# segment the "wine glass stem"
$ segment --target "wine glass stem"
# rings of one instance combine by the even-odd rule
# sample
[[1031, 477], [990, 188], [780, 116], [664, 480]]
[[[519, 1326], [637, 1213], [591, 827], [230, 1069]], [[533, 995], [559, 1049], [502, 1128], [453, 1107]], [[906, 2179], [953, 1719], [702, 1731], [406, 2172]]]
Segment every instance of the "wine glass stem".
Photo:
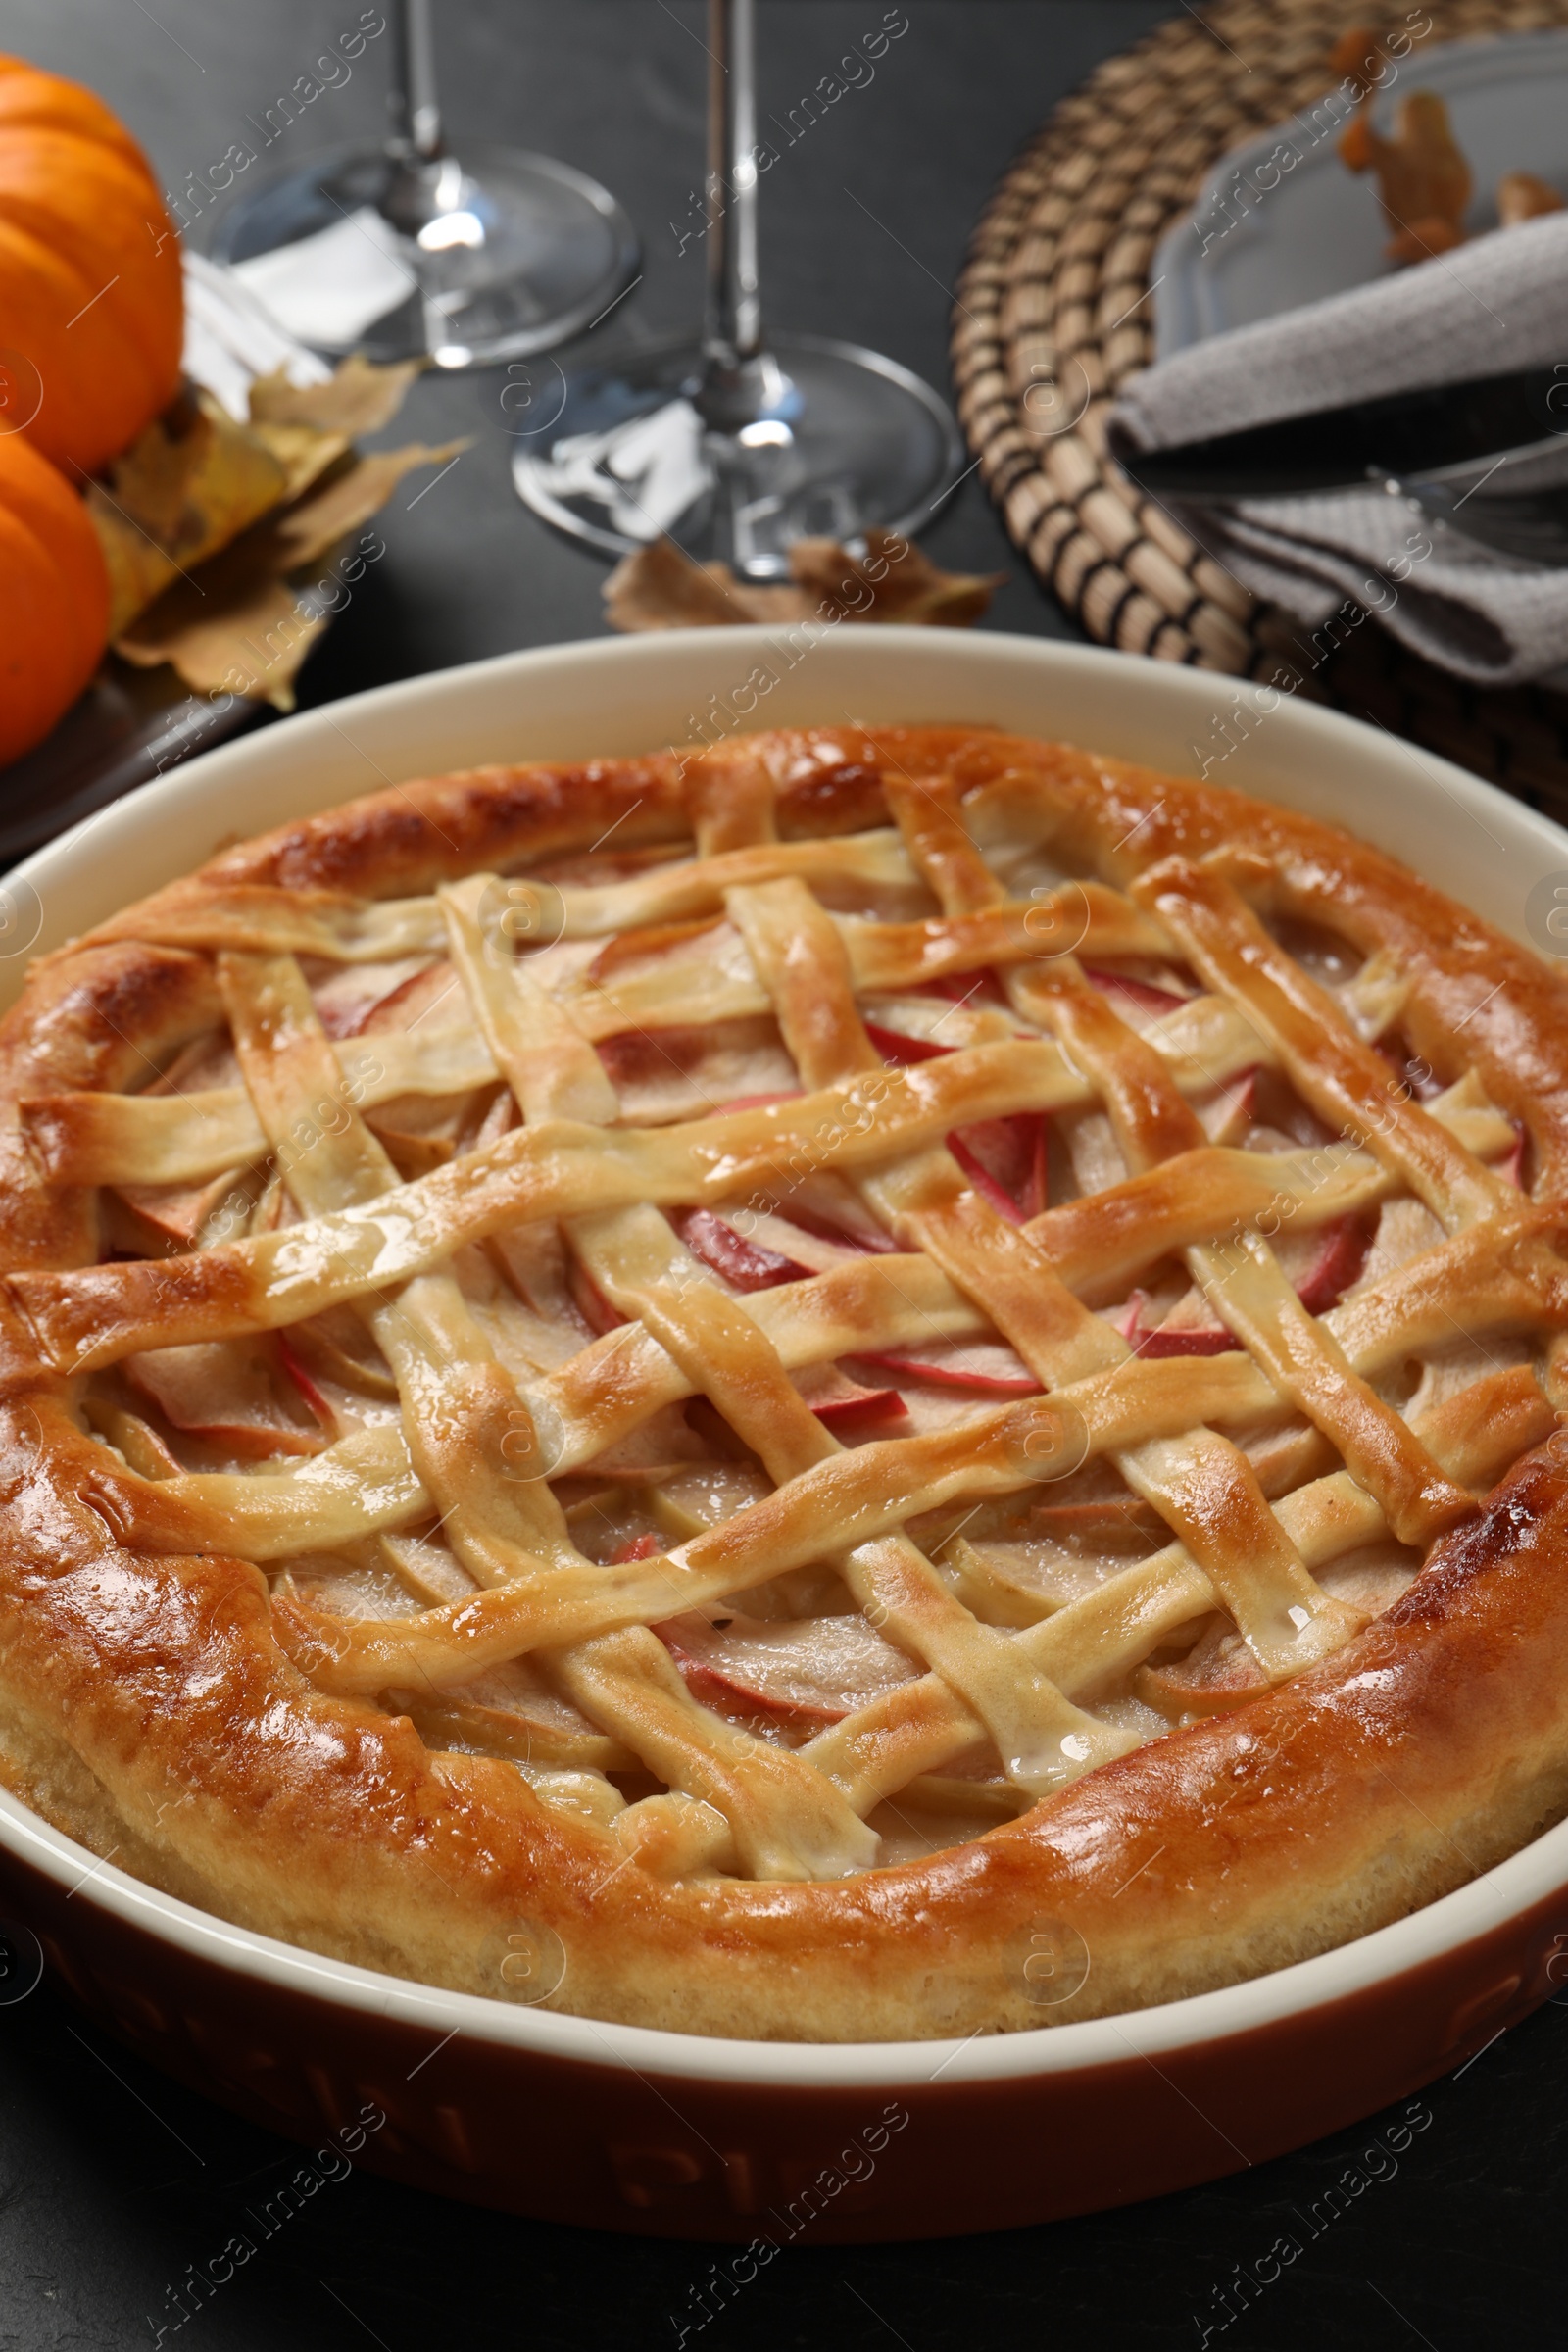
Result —
[[387, 96], [390, 149], [399, 160], [407, 162], [433, 162], [442, 155], [441, 122], [434, 70], [430, 0], [398, 0], [391, 13], [390, 84]]
[[708, 378], [734, 371], [759, 358], [763, 348], [758, 262], [757, 213], [755, 0], [709, 0], [710, 85], [708, 170], [706, 187], [708, 222], [708, 281], [704, 343]]

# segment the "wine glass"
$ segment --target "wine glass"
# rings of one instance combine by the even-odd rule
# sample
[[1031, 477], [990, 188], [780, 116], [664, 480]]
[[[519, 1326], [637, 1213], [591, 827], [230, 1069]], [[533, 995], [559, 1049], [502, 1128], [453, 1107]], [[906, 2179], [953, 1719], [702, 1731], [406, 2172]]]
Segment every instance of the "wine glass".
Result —
[[709, 0], [709, 155], [706, 184], [708, 285], [703, 335], [657, 342], [571, 371], [552, 423], [517, 448], [512, 466], [520, 498], [550, 524], [607, 553], [623, 554], [665, 534], [696, 560], [719, 559], [754, 580], [786, 576], [790, 542], [814, 533], [853, 543], [872, 524], [907, 534], [927, 522], [958, 477], [963, 448], [953, 416], [935, 392], [905, 367], [859, 346], [802, 334], [763, 335], [758, 268], [755, 0]]
[[594, 325], [633, 278], [640, 253], [630, 221], [616, 201], [595, 180], [555, 159], [510, 147], [476, 145], [452, 156], [444, 144], [433, 64], [430, 0], [398, 0], [390, 10], [389, 134], [380, 146], [341, 148], [278, 173], [239, 198], [219, 220], [211, 248], [297, 339], [333, 356], [357, 349], [379, 363], [424, 355], [448, 370], [525, 356]]

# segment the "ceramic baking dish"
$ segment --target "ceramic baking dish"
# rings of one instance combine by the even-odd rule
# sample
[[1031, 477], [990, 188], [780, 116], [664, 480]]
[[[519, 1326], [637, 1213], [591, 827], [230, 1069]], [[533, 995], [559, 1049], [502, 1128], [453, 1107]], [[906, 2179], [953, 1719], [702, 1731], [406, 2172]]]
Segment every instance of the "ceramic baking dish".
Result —
[[[0, 1792], [0, 1915], [14, 1927], [11, 1991], [25, 1984], [30, 1954], [108, 2030], [194, 2087], [294, 2138], [365, 2132], [356, 2161], [427, 2188], [535, 2216], [631, 2231], [779, 2245], [934, 2235], [1027, 2224], [1168, 2191], [1279, 2154], [1410, 2092], [1525, 2014], [1568, 1976], [1568, 1823], [1426, 1910], [1337, 1951], [1232, 1988], [1135, 2014], [959, 2043], [766, 2045], [638, 2030], [421, 1987], [297, 1950], [201, 1913], [120, 1873]], [[1351, 826], [1505, 929], [1549, 950], [1554, 888], [1568, 904], [1568, 834], [1443, 760], [1336, 713], [1197, 671], [1027, 639], [849, 626], [807, 638], [757, 629], [700, 631], [526, 653], [372, 692], [215, 752], [121, 802], [17, 869], [0, 906], [0, 1004], [17, 994], [28, 951], [53, 946], [236, 839], [387, 783], [488, 761], [629, 754], [752, 725], [985, 721], [1192, 773]]]

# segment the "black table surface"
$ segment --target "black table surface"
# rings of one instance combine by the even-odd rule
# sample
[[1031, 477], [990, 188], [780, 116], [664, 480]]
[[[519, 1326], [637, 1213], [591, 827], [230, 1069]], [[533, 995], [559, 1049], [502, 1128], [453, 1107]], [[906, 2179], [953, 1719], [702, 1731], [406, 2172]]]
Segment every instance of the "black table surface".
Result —
[[[703, 2336], [711, 2346], [879, 2346], [1228, 2343], [1288, 2352], [1325, 2342], [1452, 2352], [1536, 2323], [1560, 2343], [1561, 2220], [1568, 2112], [1568, 2017], [1549, 2005], [1424, 2094], [1425, 2125], [1395, 2157], [1386, 2136], [1403, 2109], [1206, 2188], [1065, 2225], [925, 2244], [787, 2251]], [[951, 290], [972, 223], [1008, 157], [1093, 66], [1169, 13], [1161, 0], [902, 0], [910, 29], [764, 181], [763, 278], [773, 318], [871, 344], [943, 383]], [[88, 2028], [48, 1984], [0, 2015], [0, 2347], [129, 2347], [153, 2343], [171, 2287], [297, 2165], [296, 2149], [178, 2087]], [[188, 2324], [211, 2352], [380, 2344], [386, 2352], [476, 2345], [557, 2348], [672, 2343], [711, 2250], [535, 2225], [422, 2196], [354, 2170]], [[700, 307], [700, 246], [678, 246], [703, 163], [704, 18], [696, 0], [459, 0], [437, 12], [443, 93], [453, 138], [508, 139], [555, 153], [602, 177], [624, 201], [646, 242], [645, 279], [620, 314], [634, 338], [691, 325]], [[600, 634], [602, 564], [548, 535], [514, 500], [507, 466], [517, 411], [493, 370], [418, 383], [390, 438], [472, 436], [472, 448], [425, 497], [407, 484], [383, 523], [388, 551], [303, 672], [302, 704], [514, 648]], [[361, 11], [345, 0], [5, 0], [0, 44], [91, 83], [128, 120], [175, 190], [211, 164]], [[761, 111], [785, 114], [884, 13], [880, 0], [763, 0]], [[1046, 635], [1077, 634], [1017, 563], [974, 479], [926, 538], [935, 559], [956, 568], [1006, 572], [986, 626]], [[346, 86], [324, 94], [290, 135], [300, 149], [377, 131], [383, 72], [372, 45]], [[1285, 2234], [1304, 2249], [1260, 2295], [1225, 2294]], [[1347, 2208], [1316, 2237], [1299, 2221], [1332, 2182], [1354, 2182]], [[1044, 2140], [1029, 2160], [1055, 2173], [1073, 2154]]]

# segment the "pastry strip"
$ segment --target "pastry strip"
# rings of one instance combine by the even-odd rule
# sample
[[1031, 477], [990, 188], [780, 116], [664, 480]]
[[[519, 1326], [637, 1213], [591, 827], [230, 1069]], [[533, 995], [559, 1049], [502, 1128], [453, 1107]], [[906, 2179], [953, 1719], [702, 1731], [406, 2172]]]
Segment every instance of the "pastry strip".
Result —
[[[1282, 1679], [1342, 1643], [1359, 1621], [1318, 1589], [1241, 1451], [1209, 1429], [1191, 1428], [1183, 1437], [1153, 1437], [1115, 1449], [1117, 1466], [1133, 1491], [1159, 1511], [1204, 1572], [1269, 1678]], [[1130, 1166], [1135, 1172], [1200, 1144], [1203, 1133], [1154, 1052], [1124, 1027], [1103, 997], [1090, 987], [1075, 955], [1065, 953], [1005, 974], [1011, 1002], [1049, 1024], [1104, 1102]], [[950, 914], [986, 902], [996, 884], [962, 825], [951, 786], [936, 782], [929, 787], [895, 786], [889, 794], [915, 863]], [[1031, 1367], [1050, 1385], [1087, 1372], [1086, 1341], [1106, 1367], [1128, 1355], [1127, 1343], [1102, 1323], [1072, 1344], [1046, 1331], [1007, 1330], [1006, 1305], [1040, 1298], [1040, 1288], [1016, 1281], [987, 1296], [986, 1304]], [[942, 1261], [944, 1236], [915, 1222], [916, 1237]], [[949, 1261], [945, 1269], [963, 1282], [958, 1266]]]

